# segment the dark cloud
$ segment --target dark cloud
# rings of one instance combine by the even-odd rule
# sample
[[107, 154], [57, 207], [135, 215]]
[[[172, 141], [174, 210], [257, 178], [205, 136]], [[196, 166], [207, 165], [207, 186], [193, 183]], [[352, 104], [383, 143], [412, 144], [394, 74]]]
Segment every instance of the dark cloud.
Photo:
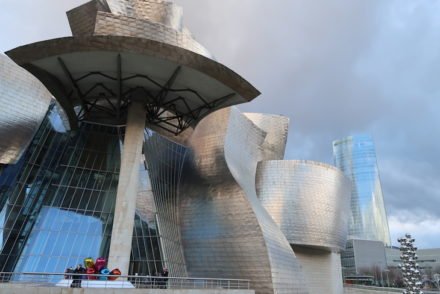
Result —
[[[440, 73], [440, 18], [440, 2], [432, 1], [397, 0], [384, 1], [314, 0], [280, 0], [274, 1], [252, 0], [175, 0], [184, 7], [185, 22], [198, 40], [212, 51], [218, 60], [232, 68], [255, 85], [263, 94], [253, 102], [242, 106], [241, 110], [282, 114], [292, 118], [286, 157], [290, 159], [298, 158], [332, 162], [331, 141], [355, 133], [370, 133], [375, 139], [387, 210], [390, 215], [393, 235], [406, 228], [402, 222], [414, 223], [421, 222], [419, 216], [430, 218], [423, 224], [430, 226], [440, 220], [440, 183], [440, 158], [437, 154], [440, 149], [440, 118], [437, 114], [440, 104], [436, 98], [440, 91], [437, 81]], [[57, 1], [45, 0], [5, 0], [0, 11], [0, 49], [4, 51], [22, 44], [70, 34], [64, 11], [81, 4], [86, 0]], [[440, 246], [440, 239], [425, 233], [422, 242], [428, 246]], [[436, 230], [427, 227], [427, 232]]]

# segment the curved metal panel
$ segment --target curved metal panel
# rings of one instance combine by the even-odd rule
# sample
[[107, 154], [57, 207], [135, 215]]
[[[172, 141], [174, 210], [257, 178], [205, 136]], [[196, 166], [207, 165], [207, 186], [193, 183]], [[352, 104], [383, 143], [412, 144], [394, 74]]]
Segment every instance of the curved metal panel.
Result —
[[106, 0], [111, 13], [139, 19], [147, 19], [167, 26], [178, 31], [182, 31], [183, 15], [183, 9], [179, 6], [171, 2], [155, 0], [130, 0], [126, 1], [114, 0]]
[[255, 190], [255, 170], [257, 162], [262, 155], [261, 148], [267, 133], [259, 128], [233, 107], [215, 112], [204, 119], [195, 129], [188, 143], [190, 149], [184, 169], [181, 192], [180, 213], [182, 240], [189, 275], [200, 276], [251, 279], [256, 293], [308, 293], [303, 283], [301, 269], [289, 244], [278, 227], [265, 210], [257, 198]]
[[264, 152], [263, 158], [260, 160], [279, 160], [284, 158], [285, 149], [287, 142], [288, 131], [289, 123], [289, 118], [284, 116], [270, 114], [254, 113], [243, 113], [247, 118], [251, 120], [254, 124], [267, 133], [264, 142], [261, 147], [263, 148]]
[[186, 49], [205, 56], [209, 58], [214, 59], [207, 49], [195, 40], [189, 30], [183, 27], [182, 21], [183, 13], [182, 8], [171, 2], [146, 0], [130, 0], [126, 1], [116, 0], [108, 0], [104, 1], [94, 0], [67, 12], [68, 17], [73, 36], [109, 35], [120, 36], [129, 36], [150, 39]]
[[125, 36], [143, 38], [165, 43], [186, 49], [209, 58], [214, 59], [211, 53], [202, 45], [196, 41], [188, 31], [181, 32], [160, 23], [153, 22], [147, 19], [134, 19], [130, 17], [102, 12], [97, 12], [94, 30], [94, 35], [104, 35]]
[[336, 250], [345, 248], [347, 233], [351, 182], [339, 170], [332, 166], [316, 162], [296, 160], [284, 161], [261, 161], [258, 166], [256, 180], [257, 192], [261, 202], [285, 235], [291, 244], [313, 246]]
[[17, 162], [29, 144], [41, 123], [48, 109], [51, 98], [50, 94], [43, 85], [33, 76], [23, 69], [18, 66], [6, 56], [0, 54], [0, 104], [2, 108], [0, 115], [0, 164], [13, 164]]
[[349, 220], [349, 239], [359, 239], [381, 241], [389, 245], [391, 244], [389, 229], [382, 191], [374, 144], [372, 138], [367, 135], [357, 135], [348, 137], [333, 142], [333, 150], [335, 165], [342, 170], [344, 174], [352, 180], [351, 195], [351, 214]]

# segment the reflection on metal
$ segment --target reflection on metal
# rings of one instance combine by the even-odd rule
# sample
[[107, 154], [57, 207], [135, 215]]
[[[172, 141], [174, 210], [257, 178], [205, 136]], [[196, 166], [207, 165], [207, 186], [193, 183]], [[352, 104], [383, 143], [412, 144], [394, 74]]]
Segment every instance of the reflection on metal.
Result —
[[172, 2], [168, 2], [159, 0], [152, 1], [138, 0], [130, 0], [122, 2], [118, 0], [106, 0], [109, 8], [112, 14], [124, 16], [139, 19], [149, 20], [156, 23], [160, 23], [177, 31], [182, 31], [183, 27], [183, 9]]
[[366, 135], [358, 135], [348, 137], [333, 142], [333, 149], [335, 164], [346, 176], [352, 180], [351, 205], [351, 215], [349, 218], [349, 227], [348, 238], [381, 241], [386, 244], [391, 245], [389, 229], [384, 202], [377, 163], [375, 149], [373, 141], [371, 137]]
[[335, 167], [313, 161], [295, 161], [271, 160], [258, 163], [256, 179], [257, 194], [263, 206], [278, 225], [292, 246], [302, 267], [307, 285], [311, 294], [319, 294], [323, 293], [336, 294], [342, 293], [342, 274], [339, 251], [344, 248], [347, 235], [347, 227], [349, 211], [351, 181]]
[[24, 152], [32, 139], [43, 119], [47, 111], [51, 99], [51, 95], [41, 83], [33, 76], [15, 64], [6, 56], [0, 54], [0, 103], [2, 110], [0, 113], [0, 164], [15, 164]]
[[231, 108], [215, 112], [199, 123], [189, 141], [189, 151], [184, 168], [180, 191], [180, 213], [182, 241], [188, 272], [191, 276], [204, 275], [208, 277], [232, 277], [250, 279], [257, 293], [307, 293], [302, 277], [301, 269], [287, 240], [270, 216], [262, 206], [256, 195], [255, 186], [255, 174], [257, 162], [263, 155], [263, 146], [267, 133], [259, 128], [236, 109]]
[[289, 121], [289, 118], [283, 116], [277, 115], [257, 113], [244, 113], [245, 116], [252, 121], [255, 125], [261, 129], [266, 132], [265, 140], [262, 146], [264, 153], [260, 160], [280, 160], [284, 158], [285, 149], [287, 141]]
[[94, 0], [67, 12], [68, 17], [73, 36], [109, 35], [135, 37], [148, 39], [168, 44], [186, 49], [209, 58], [214, 59], [208, 50], [195, 40], [187, 28], [183, 27], [182, 16], [183, 18], [183, 12], [182, 8], [171, 2], [162, 1], [142, 0]]
[[257, 171], [257, 192], [263, 206], [269, 213], [278, 225], [291, 244], [317, 247], [328, 250], [338, 251], [344, 249], [347, 235], [351, 182], [337, 168], [325, 164], [311, 161], [287, 160], [283, 161], [264, 161], [259, 163]]
[[141, 102], [146, 109], [146, 123], [175, 135], [192, 128], [205, 116], [218, 109], [252, 100], [260, 94], [255, 88], [231, 70], [209, 58], [206, 49], [202, 48], [181, 25], [181, 10], [171, 3], [159, 1], [131, 0], [127, 1], [117, 0], [93, 0], [68, 12], [69, 20], [74, 37], [57, 39], [26, 45], [7, 52], [10, 57], [41, 80], [62, 106], [68, 116], [71, 127], [75, 130], [79, 120], [110, 125], [125, 125], [128, 104], [134, 101]]

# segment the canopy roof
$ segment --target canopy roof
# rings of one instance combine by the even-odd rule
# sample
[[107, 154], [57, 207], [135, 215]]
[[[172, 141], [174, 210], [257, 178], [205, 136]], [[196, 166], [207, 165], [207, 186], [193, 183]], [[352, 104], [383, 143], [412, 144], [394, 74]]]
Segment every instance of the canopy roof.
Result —
[[173, 133], [178, 134], [187, 128], [194, 125], [209, 113], [221, 108], [250, 101], [260, 94], [253, 86], [233, 71], [219, 63], [196, 53], [173, 45], [142, 38], [119, 36], [82, 36], [55, 39], [26, 45], [6, 52], [16, 63], [24, 67], [42, 81], [63, 107], [68, 115], [71, 126], [75, 128], [79, 120], [91, 121], [108, 124], [125, 124], [126, 109], [131, 100], [143, 101], [146, 109], [148, 122]]

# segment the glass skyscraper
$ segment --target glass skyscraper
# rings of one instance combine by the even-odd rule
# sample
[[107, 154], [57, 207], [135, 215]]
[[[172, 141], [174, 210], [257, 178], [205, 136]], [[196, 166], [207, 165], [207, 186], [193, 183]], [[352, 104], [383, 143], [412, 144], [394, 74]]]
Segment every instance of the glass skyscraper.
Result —
[[349, 221], [349, 239], [358, 239], [380, 241], [387, 245], [391, 244], [388, 224], [377, 163], [374, 143], [371, 137], [367, 135], [357, 135], [348, 137], [333, 142], [333, 150], [335, 165], [343, 171], [352, 181], [351, 215]]

